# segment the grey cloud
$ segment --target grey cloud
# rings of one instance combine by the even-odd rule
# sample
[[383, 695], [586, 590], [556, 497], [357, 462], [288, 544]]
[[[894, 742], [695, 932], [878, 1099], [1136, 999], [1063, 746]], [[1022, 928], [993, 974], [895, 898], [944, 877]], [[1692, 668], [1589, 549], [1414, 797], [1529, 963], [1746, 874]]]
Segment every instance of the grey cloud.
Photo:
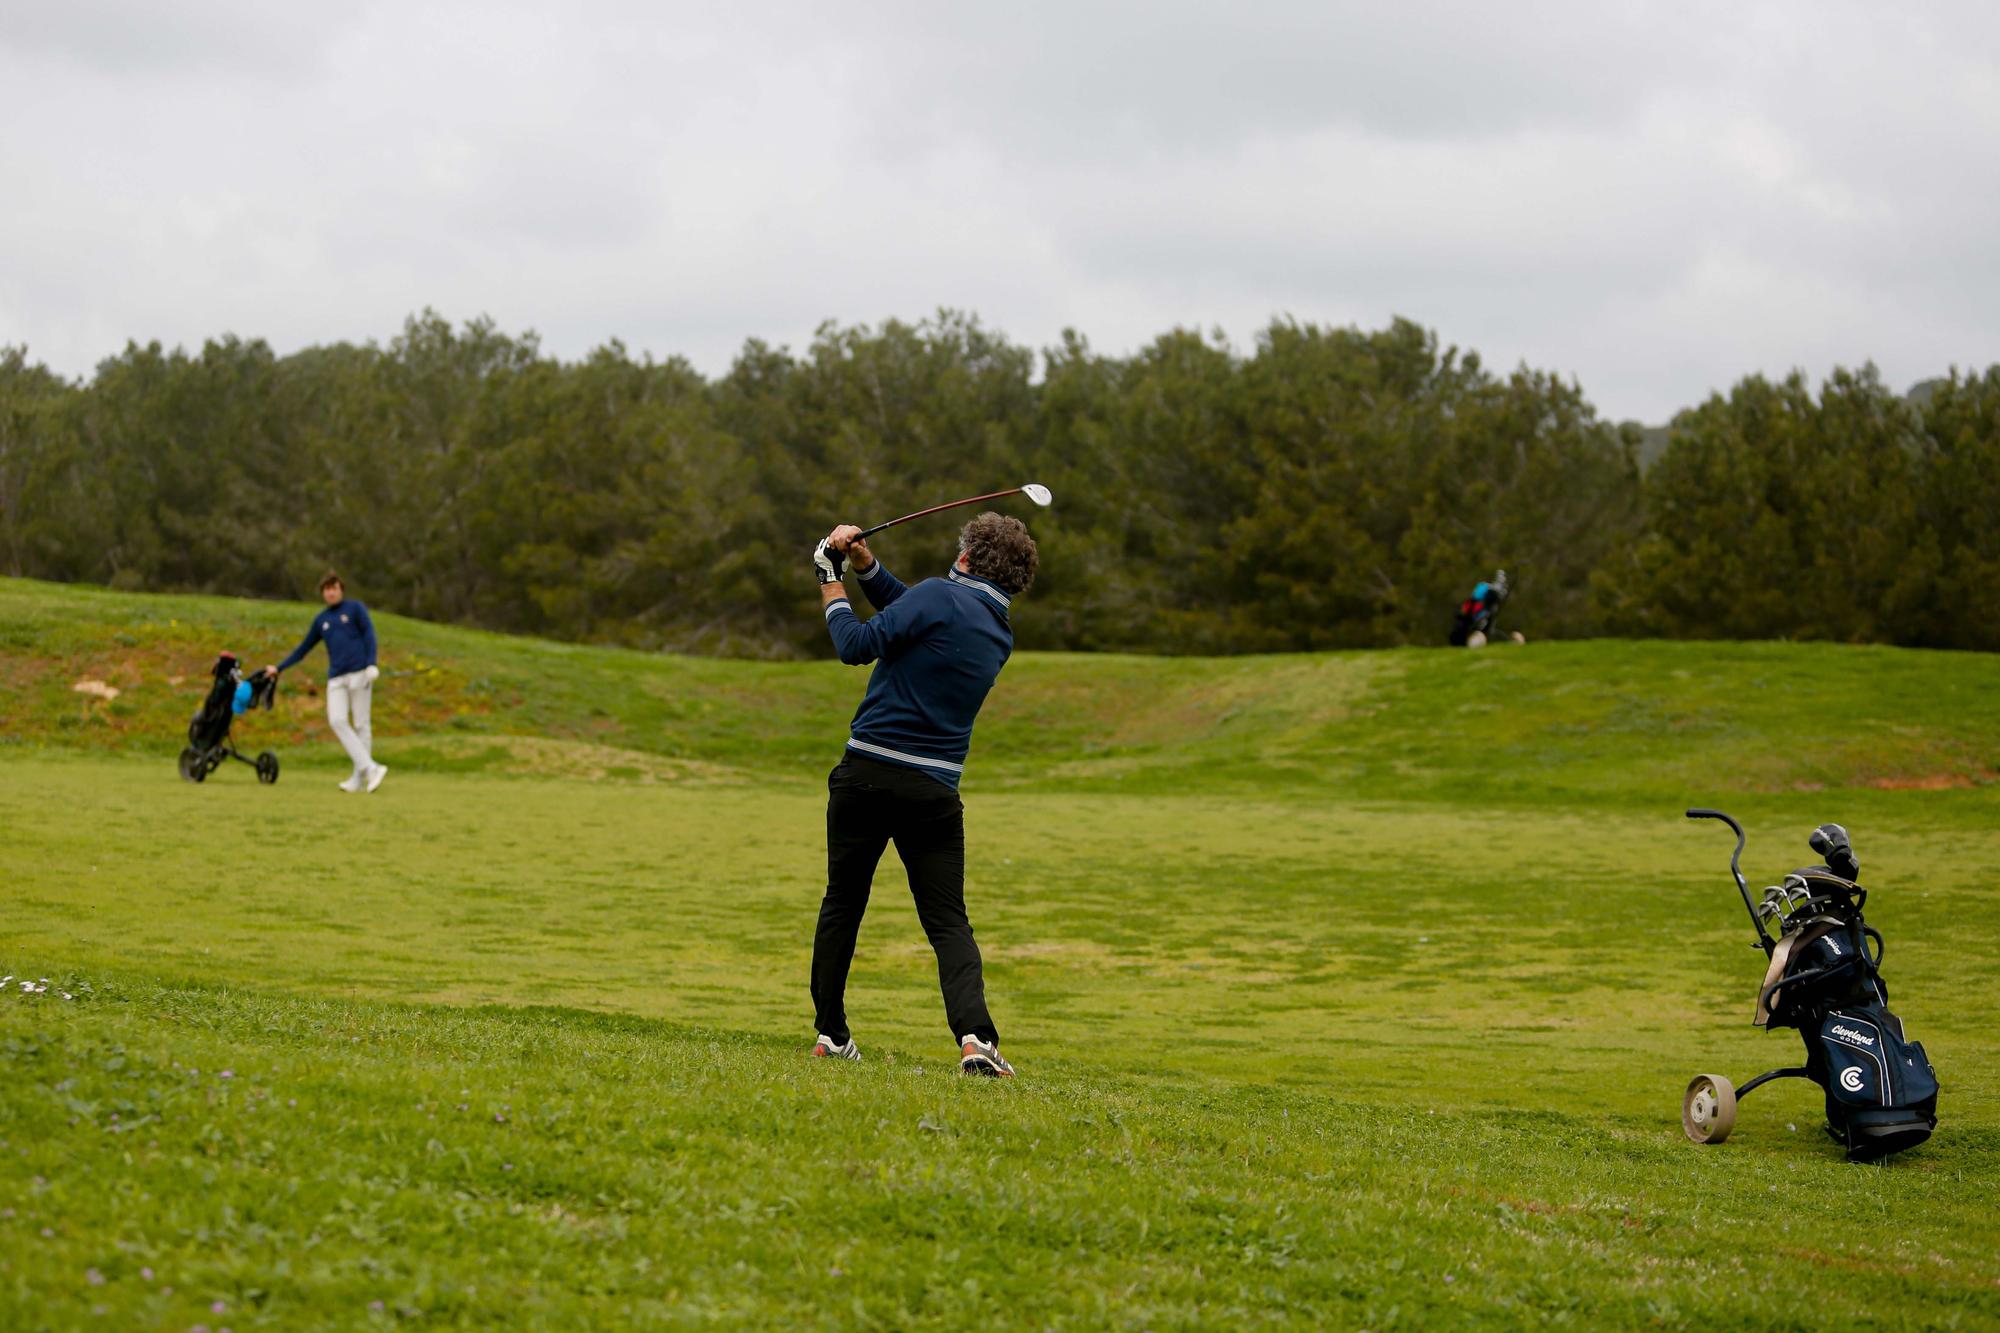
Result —
[[945, 140], [965, 135], [1024, 152], [1089, 158], [1161, 151], [1174, 155], [1251, 137], [1338, 126], [1408, 141], [1448, 136], [1487, 139], [1538, 126], [1621, 120], [1635, 112], [1644, 94], [1627, 67], [1653, 53], [1657, 36], [1619, 7], [1568, 7], [1557, 17], [1537, 19], [1505, 5], [1217, 5], [1184, 3], [983, 7], [912, 6], [880, 11], [862, 46], [872, 53], [878, 129], [891, 141], [927, 132]]
[[1876, 358], [1893, 382], [2000, 355], [2000, 268], [1989, 260], [2000, 204], [2000, 20], [1988, 5], [1877, 6], [1848, 3], [1283, 4], [747, 6], [374, 4], [326, 12], [208, 2], [165, 7], [98, 2], [12, 13], [0, 26], [0, 85], [32, 112], [0, 128], [0, 336], [75, 374], [132, 336], [190, 343], [229, 330], [290, 346], [387, 335], [422, 305], [540, 330], [550, 351], [575, 356], [611, 337], [720, 372], [748, 336], [800, 345], [824, 318], [868, 322], [956, 305], [1035, 346], [1073, 324], [1105, 350], [1125, 351], [1176, 324], [1224, 328], [1244, 343], [1274, 314], [1371, 325], [1404, 313], [1503, 366], [1522, 361], [1576, 375], [1609, 415], [1657, 419], [1748, 372]]
[[65, 0], [61, 3], [10, 3], [0, 19], [0, 48], [51, 55], [84, 70], [119, 76], [140, 74], [197, 75], [226, 71], [270, 78], [295, 77], [317, 65], [323, 44], [342, 21], [340, 6], [291, 6], [247, 0], [177, 0], [164, 4], [138, 4], [112, 0]]

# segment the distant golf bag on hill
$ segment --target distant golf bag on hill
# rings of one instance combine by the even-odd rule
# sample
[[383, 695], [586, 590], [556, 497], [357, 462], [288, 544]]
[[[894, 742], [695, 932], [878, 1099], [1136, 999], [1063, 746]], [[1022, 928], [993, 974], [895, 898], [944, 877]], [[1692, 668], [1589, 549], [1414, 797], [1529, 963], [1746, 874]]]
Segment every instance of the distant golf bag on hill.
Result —
[[[1497, 571], [1491, 581], [1481, 581], [1474, 586], [1471, 596], [1463, 601], [1455, 614], [1449, 640], [1452, 646], [1477, 648], [1486, 645], [1496, 634], [1495, 621], [1510, 592], [1510, 585], [1506, 571]], [[1515, 643], [1526, 643], [1522, 635], [1516, 633], [1511, 636]]]
[[275, 783], [279, 774], [279, 761], [273, 753], [264, 750], [253, 762], [231, 746], [231, 730], [236, 715], [258, 708], [270, 710], [276, 686], [276, 677], [262, 668], [245, 678], [233, 653], [221, 653], [212, 671], [213, 682], [206, 698], [188, 726], [188, 743], [179, 756], [179, 771], [184, 780], [199, 783], [229, 758], [254, 766], [260, 783]]
[[1702, 1074], [1691, 1081], [1684, 1096], [1682, 1122], [1688, 1137], [1698, 1143], [1720, 1143], [1733, 1127], [1738, 1100], [1766, 1082], [1787, 1077], [1807, 1077], [1824, 1089], [1827, 1133], [1856, 1161], [1873, 1160], [1924, 1142], [1935, 1128], [1938, 1083], [1921, 1043], [1907, 1041], [1900, 1020], [1886, 1008], [1886, 989], [1878, 973], [1885, 949], [1882, 936], [1862, 920], [1867, 891], [1857, 884], [1858, 867], [1845, 830], [1838, 824], [1821, 825], [1808, 842], [1826, 863], [1792, 872], [1754, 904], [1739, 864], [1746, 837], [1738, 821], [1721, 811], [1696, 808], [1686, 816], [1721, 820], [1737, 833], [1730, 869], [1769, 962], [1753, 1018], [1758, 1026], [1796, 1028], [1806, 1047], [1806, 1065], [1769, 1071], [1737, 1088], [1720, 1075]]

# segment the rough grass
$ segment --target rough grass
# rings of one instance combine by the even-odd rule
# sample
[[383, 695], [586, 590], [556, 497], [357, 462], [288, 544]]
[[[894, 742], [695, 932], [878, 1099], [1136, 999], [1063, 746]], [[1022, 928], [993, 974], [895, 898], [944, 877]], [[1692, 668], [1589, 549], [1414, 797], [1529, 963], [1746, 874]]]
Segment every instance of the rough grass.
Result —
[[[1595, 644], [1230, 661], [1026, 657], [1004, 675], [968, 777], [972, 904], [1016, 1084], [963, 1084], [953, 1074], [930, 961], [892, 859], [883, 869], [850, 996], [863, 1065], [812, 1064], [803, 975], [821, 872], [819, 788], [861, 681], [834, 667], [679, 660], [507, 640], [383, 618], [387, 666], [419, 656], [439, 671], [384, 684], [388, 788], [347, 798], [316, 712], [249, 719], [242, 739], [286, 757], [276, 788], [229, 769], [196, 788], [172, 775], [191, 692], [133, 669], [110, 706], [73, 696], [73, 679], [285, 640], [306, 609], [0, 584], [0, 963], [0, 1189], [0, 1328], [380, 1325], [1235, 1326], [1799, 1325], [2000, 1326], [2000, 1044], [1981, 999], [2000, 961], [2000, 850], [1990, 658], [1812, 646]], [[1802, 835], [1827, 817], [1850, 824], [1871, 882], [1897, 1008], [1940, 1068], [1944, 1121], [1934, 1141], [1881, 1167], [1849, 1167], [1818, 1131], [1814, 1089], [1781, 1082], [1749, 1098], [1729, 1144], [1698, 1150], [1678, 1135], [1679, 1090], [1696, 1071], [1743, 1077], [1797, 1059], [1797, 1038], [1749, 1026], [1758, 961], [1726, 874], [1728, 835], [1678, 816], [1699, 800], [1746, 816], [1757, 883], [1807, 858]]]
[[[2000, 766], [2000, 707], [1991, 658], [1976, 654], [1822, 645], [1593, 642], [1457, 653], [1427, 649], [1239, 659], [1170, 659], [1109, 655], [1019, 654], [982, 717], [972, 775], [981, 788], [1171, 792], [1198, 778], [1203, 790], [1243, 795], [1308, 789], [1344, 796], [1521, 802], [1675, 801], [1702, 790], [1773, 793], [1854, 788], [1989, 789]], [[376, 729], [405, 766], [435, 771], [535, 772], [549, 767], [646, 780], [739, 771], [761, 783], [808, 780], [839, 747], [863, 674], [832, 662], [776, 664], [685, 658], [519, 639], [378, 615], [384, 670], [412, 672], [377, 687]], [[0, 713], [12, 746], [173, 754], [217, 650], [231, 648], [252, 664], [282, 656], [309, 622], [311, 607], [200, 597], [152, 597], [0, 578]], [[315, 660], [286, 680], [277, 710], [248, 717], [238, 739], [294, 762], [339, 764], [325, 727]], [[108, 703], [74, 692], [78, 680], [103, 680], [122, 692]], [[694, 768], [643, 764], [642, 756], [685, 762]]]
[[111, 984], [60, 1011], [8, 1012], [0, 1050], [7, 1086], [10, 1215], [0, 1220], [11, 1327], [484, 1325], [1021, 1326], [1133, 1327], [1797, 1324], [1804, 1303], [1819, 1324], [1985, 1325], [1994, 1314], [1992, 1210], [1962, 1179], [1964, 1144], [1887, 1171], [1848, 1168], [1793, 1136], [1751, 1135], [1733, 1151], [1698, 1151], [1651, 1125], [1608, 1121], [1585, 1108], [1503, 1112], [1412, 1104], [1368, 1107], [1317, 1094], [1079, 1070], [1059, 1060], [1014, 1085], [961, 1082], [925, 1060], [813, 1066], [787, 1041], [552, 1009], [437, 1008]]

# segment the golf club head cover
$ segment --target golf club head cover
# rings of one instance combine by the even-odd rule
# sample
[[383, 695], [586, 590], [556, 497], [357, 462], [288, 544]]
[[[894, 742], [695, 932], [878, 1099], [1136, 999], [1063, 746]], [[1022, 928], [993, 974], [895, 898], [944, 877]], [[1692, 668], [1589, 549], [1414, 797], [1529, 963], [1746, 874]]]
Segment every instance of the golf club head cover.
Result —
[[1858, 881], [1858, 862], [1852, 850], [1847, 831], [1838, 823], [1827, 823], [1818, 828], [1808, 837], [1811, 850], [1822, 857], [1828, 869], [1838, 876], [1851, 881]]
[[834, 550], [823, 538], [816, 547], [812, 558], [819, 583], [823, 585], [841, 582], [845, 573], [846, 559], [844, 553]]

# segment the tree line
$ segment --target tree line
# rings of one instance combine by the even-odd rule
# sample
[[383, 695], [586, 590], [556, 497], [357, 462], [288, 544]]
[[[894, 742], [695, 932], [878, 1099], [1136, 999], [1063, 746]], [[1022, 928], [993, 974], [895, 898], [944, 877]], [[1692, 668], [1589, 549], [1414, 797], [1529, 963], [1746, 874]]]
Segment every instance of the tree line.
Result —
[[[1043, 550], [1042, 573], [1017, 626], [1022, 647], [1183, 652], [1271, 651], [1439, 642], [1471, 582], [1504, 565], [1516, 581], [1509, 621], [1533, 636], [1785, 637], [2000, 649], [2000, 367], [1935, 381], [1918, 401], [1890, 392], [1872, 367], [1836, 373], [1822, 385], [1752, 376], [1675, 417], [1664, 451], [1642, 470], [1639, 428], [1601, 420], [1576, 383], [1526, 367], [1501, 374], [1407, 320], [1374, 331], [1274, 321], [1247, 350], [1179, 329], [1128, 356], [1103, 356], [1075, 333], [1038, 355], [959, 313], [874, 327], [825, 325], [802, 354], [752, 340], [718, 379], [611, 344], [568, 363], [482, 319], [460, 326], [426, 311], [385, 346], [336, 344], [278, 357], [264, 341], [222, 337], [193, 352], [132, 344], [81, 382], [51, 374], [20, 348], [0, 348], [0, 572], [131, 588], [305, 598], [328, 566], [372, 605], [421, 617], [568, 639], [732, 655], [791, 656], [824, 649], [806, 554], [835, 521], [867, 523], [960, 495], [1038, 480], [1055, 491], [1055, 508], [1026, 514]], [[949, 558], [950, 518], [884, 535], [878, 553], [905, 577], [940, 572]]]

